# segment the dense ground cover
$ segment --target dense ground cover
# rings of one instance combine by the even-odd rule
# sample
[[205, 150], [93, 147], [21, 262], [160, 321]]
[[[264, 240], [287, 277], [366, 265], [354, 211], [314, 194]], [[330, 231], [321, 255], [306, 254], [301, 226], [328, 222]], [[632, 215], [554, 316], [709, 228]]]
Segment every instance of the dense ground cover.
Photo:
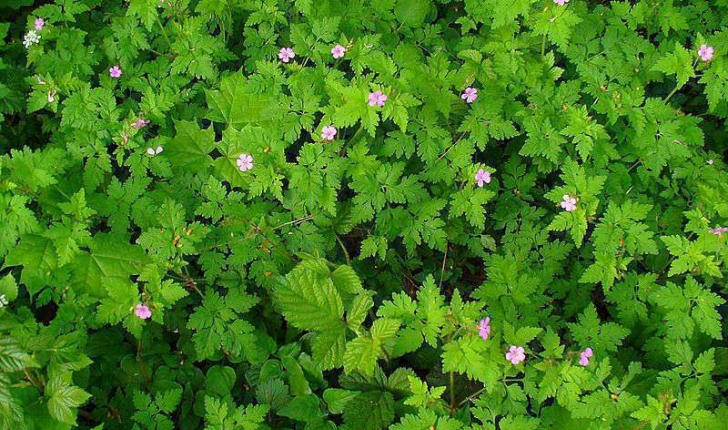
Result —
[[645, 0], [622, 2], [571, 0], [130, 0], [0, 0], [0, 429], [345, 429], [349, 430], [726, 429], [728, 356], [724, 324], [728, 246], [728, 177], [725, 121], [728, 111], [728, 0]]

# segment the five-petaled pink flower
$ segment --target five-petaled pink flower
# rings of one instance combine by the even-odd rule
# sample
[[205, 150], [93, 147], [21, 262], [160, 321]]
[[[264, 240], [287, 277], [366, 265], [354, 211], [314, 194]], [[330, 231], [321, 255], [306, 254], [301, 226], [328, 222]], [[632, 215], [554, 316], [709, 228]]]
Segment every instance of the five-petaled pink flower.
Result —
[[34, 26], [35, 30], [39, 30], [38, 31], [42, 29], [45, 23], [45, 22], [42, 18], [38, 17], [39, 18], [36, 18], [34, 22]]
[[135, 315], [141, 319], [145, 320], [151, 317], [151, 312], [148, 306], [142, 304], [138, 304], [135, 309]]
[[709, 230], [710, 233], [718, 236], [722, 236], [723, 233], [728, 233], [728, 227], [718, 227]]
[[571, 0], [554, 0], [554, 3], [560, 6], [563, 6]]
[[570, 196], [565, 194], [564, 196], [563, 194], [563, 200], [560, 204], [561, 208], [562, 208], [568, 212], [576, 211], [576, 207], [577, 203], [576, 198]]
[[510, 346], [509, 352], [506, 353], [505, 358], [515, 365], [520, 363], [525, 360], [525, 351], [523, 347]]
[[334, 59], [337, 59], [341, 58], [345, 55], [346, 49], [344, 46], [337, 44], [332, 48], [331, 52], [332, 54]]
[[484, 184], [489, 184], [491, 181], [491, 173], [485, 170], [481, 169], [479, 169], [477, 173], [475, 175], [475, 179], [479, 188], [484, 186]]
[[593, 355], [593, 350], [589, 347], [588, 346], [585, 350], [580, 353], [580, 358], [579, 363], [581, 366], [585, 366], [589, 365], [589, 360]]
[[250, 155], [245, 153], [240, 155], [237, 161], [237, 164], [240, 170], [244, 172], [252, 169], [253, 167], [253, 157]]
[[698, 51], [698, 55], [700, 56], [701, 60], [707, 62], [713, 59], [714, 53], [714, 48], [705, 44], [704, 44], [702, 45], [701, 45]]
[[491, 331], [490, 322], [490, 317], [486, 317], [486, 318], [481, 320], [478, 325], [477, 327], [479, 330], [479, 335], [483, 340], [487, 340], [489, 336]]
[[285, 63], [287, 63], [292, 59], [295, 57], [295, 53], [292, 48], [287, 47], [283, 47], [279, 52], [278, 56], [281, 61]]
[[121, 77], [122, 73], [123, 73], [121, 68], [117, 65], [116, 65], [109, 69], [109, 75], [113, 78], [117, 78]]
[[322, 135], [323, 139], [328, 140], [330, 141], [334, 139], [337, 133], [337, 129], [333, 126], [330, 125], [328, 126], [323, 127], [322, 131]]
[[477, 99], [478, 98], [477, 89], [472, 87], [467, 87], [464, 91], [461, 96], [461, 100], [462, 99], [466, 101], [466, 103], [471, 103]]
[[146, 127], [149, 123], [149, 121], [141, 118], [140, 118], [132, 124], [133, 127], [139, 129]]
[[370, 106], [374, 106], [376, 105], [380, 107], [383, 107], [388, 98], [388, 96], [380, 91], [377, 91], [370, 93], [368, 97], [368, 105]]

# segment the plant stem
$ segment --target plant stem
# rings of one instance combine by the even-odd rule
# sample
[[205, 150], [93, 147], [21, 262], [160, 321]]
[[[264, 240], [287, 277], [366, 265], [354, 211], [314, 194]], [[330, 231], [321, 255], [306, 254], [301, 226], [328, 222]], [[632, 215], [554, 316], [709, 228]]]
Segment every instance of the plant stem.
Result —
[[450, 395], [450, 408], [452, 413], [459, 405], [455, 405], [455, 391], [454, 393], [455, 384], [454, 371], [451, 370], [449, 373]]
[[140, 368], [142, 375], [145, 379], [145, 383], [148, 384], [150, 383], [150, 379], [148, 373], [147, 375], [145, 364], [142, 355], [142, 347], [141, 338], [138, 339], [137, 348], [137, 356], [139, 360], [140, 364]]
[[483, 387], [467, 397], [460, 402], [457, 406], [457, 408], [458, 408], [463, 405], [467, 402], [472, 400], [479, 395], [484, 392], [486, 388], [484, 387]]
[[681, 87], [682, 86], [677, 85], [676, 86], [667, 96], [664, 100], [665, 103], [667, 103], [670, 99]]
[[32, 371], [33, 370], [29, 371], [28, 368], [23, 368], [23, 371], [26, 377], [31, 384], [35, 387], [42, 391], [44, 390], [44, 384], [38, 380], [33, 376]]
[[350, 257], [346, 248], [344, 244], [336, 232], [334, 230], [334, 234], [337, 241], [344, 254], [347, 265], [351, 265]]
[[156, 14], [156, 19], [157, 23], [159, 26], [163, 36], [167, 43], [170, 48], [171, 48], [171, 42], [161, 21], [158, 14]]
[[546, 33], [544, 33], [542, 37], [541, 50], [541, 56], [543, 56], [545, 55], [546, 41]]

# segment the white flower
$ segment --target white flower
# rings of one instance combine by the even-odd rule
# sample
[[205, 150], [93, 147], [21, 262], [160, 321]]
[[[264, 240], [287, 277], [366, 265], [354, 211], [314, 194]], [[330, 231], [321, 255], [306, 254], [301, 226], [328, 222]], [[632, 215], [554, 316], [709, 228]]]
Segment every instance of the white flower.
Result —
[[39, 42], [41, 38], [39, 34], [34, 30], [29, 30], [25, 35], [23, 40], [23, 44], [26, 49], [30, 47], [31, 45], [39, 43]]
[[5, 295], [4, 294], [0, 294], [0, 308], [2, 308], [8, 304], [9, 303]]
[[151, 147], [146, 150], [147, 154], [153, 156], [158, 154], [162, 152], [163, 150], [164, 149], [160, 146], [159, 145], [156, 149], [152, 148]]

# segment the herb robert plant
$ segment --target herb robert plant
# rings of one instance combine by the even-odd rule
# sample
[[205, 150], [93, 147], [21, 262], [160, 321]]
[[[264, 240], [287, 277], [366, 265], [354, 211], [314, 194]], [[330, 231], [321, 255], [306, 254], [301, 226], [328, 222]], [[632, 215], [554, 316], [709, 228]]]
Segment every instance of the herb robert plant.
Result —
[[728, 247], [728, 138], [728, 3], [724, 0], [48, 0], [0, 0], [0, 429], [362, 430], [725, 429], [728, 421], [726, 314]]

